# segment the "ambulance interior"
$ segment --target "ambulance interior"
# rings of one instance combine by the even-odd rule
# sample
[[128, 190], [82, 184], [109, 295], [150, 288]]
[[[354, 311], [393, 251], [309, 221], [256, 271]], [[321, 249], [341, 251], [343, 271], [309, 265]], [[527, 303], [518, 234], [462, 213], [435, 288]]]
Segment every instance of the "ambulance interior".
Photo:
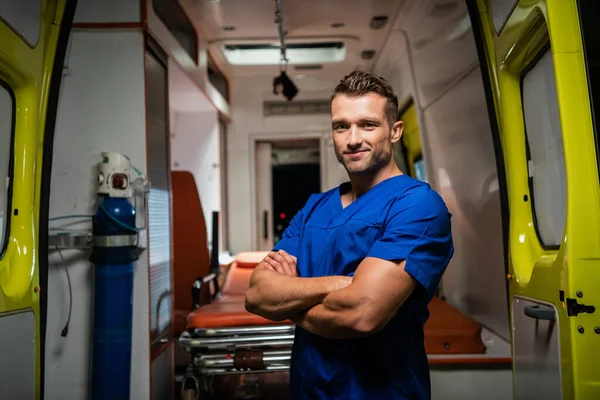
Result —
[[[48, 261], [41, 321], [0, 319], [3, 359], [35, 359], [35, 363], [16, 363], [17, 372], [7, 372], [12, 362], [0, 361], [0, 393], [13, 393], [18, 398], [85, 399], [108, 382], [121, 382], [130, 399], [286, 399], [294, 326], [290, 321], [272, 322], [245, 311], [244, 296], [253, 269], [277, 241], [310, 194], [330, 190], [348, 179], [346, 172], [335, 156], [331, 136], [330, 95], [338, 81], [356, 68], [386, 77], [399, 96], [398, 118], [405, 124], [402, 140], [394, 146], [394, 158], [403, 172], [430, 184], [443, 198], [451, 213], [455, 254], [430, 305], [431, 316], [425, 327], [425, 344], [430, 362], [432, 399], [565, 399], [597, 390], [598, 375], [591, 372], [580, 382], [573, 371], [588, 362], [569, 356], [578, 325], [585, 326], [591, 358], [596, 315], [587, 311], [585, 323], [555, 322], [565, 314], [558, 297], [558, 274], [545, 276], [555, 298], [511, 295], [510, 257], [509, 212], [507, 164], [499, 136], [497, 92], [484, 48], [492, 29], [523, 38], [552, 12], [573, 11], [581, 2], [562, 0], [178, 0], [106, 0], [44, 1], [38, 14], [23, 17], [52, 21], [52, 8], [74, 7], [56, 106], [56, 118], [50, 162], [47, 238]], [[98, 164], [119, 158], [131, 173], [138, 259], [133, 261], [130, 365], [124, 376], [111, 375], [110, 366], [96, 377], [93, 353], [98, 301], [94, 265], [89, 256], [101, 246], [91, 237], [98, 200]], [[537, 181], [534, 218], [519, 214], [531, 230], [555, 245], [544, 249], [548, 270], [559, 253], [565, 227], [567, 190], [560, 127], [555, 76], [567, 67], [554, 63], [549, 42], [521, 78], [522, 112], [530, 134], [529, 149], [548, 152], [546, 176]], [[18, 7], [0, 1], [0, 23], [20, 14]], [[13, 139], [0, 130], [0, 158]], [[0, 85], [0, 114], [12, 103]], [[19, 310], [0, 295], [1, 312]], [[30, 344], [33, 335], [39, 335], [41, 355]], [[9, 195], [0, 204], [12, 216]], [[3, 234], [12, 222], [0, 218]], [[39, 1], [22, 2], [35, 10]], [[522, 168], [538, 168], [524, 159]], [[570, 286], [565, 297], [576, 298]], [[510, 55], [510, 45], [500, 49]]]

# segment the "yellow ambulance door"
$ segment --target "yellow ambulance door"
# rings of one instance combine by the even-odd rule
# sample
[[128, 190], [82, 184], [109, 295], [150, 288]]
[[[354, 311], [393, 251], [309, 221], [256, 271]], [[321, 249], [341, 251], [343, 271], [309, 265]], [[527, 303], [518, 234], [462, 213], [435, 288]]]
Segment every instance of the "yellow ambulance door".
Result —
[[42, 391], [45, 315], [45, 287], [47, 260], [47, 214], [49, 186], [49, 170], [51, 163], [52, 135], [63, 61], [76, 1], [66, 0], [13, 0], [0, 2], [0, 399], [40, 399]]
[[489, 97], [490, 119], [499, 137], [497, 156], [501, 158], [507, 185], [507, 223], [509, 300], [508, 305], [511, 317], [514, 388], [514, 399], [599, 399], [600, 370], [595, 364], [600, 354], [600, 297], [600, 206], [598, 160], [591, 96], [580, 14], [587, 11], [577, 8], [587, 2], [590, 12], [599, 8], [591, 1], [559, 0], [477, 0], [468, 2]]

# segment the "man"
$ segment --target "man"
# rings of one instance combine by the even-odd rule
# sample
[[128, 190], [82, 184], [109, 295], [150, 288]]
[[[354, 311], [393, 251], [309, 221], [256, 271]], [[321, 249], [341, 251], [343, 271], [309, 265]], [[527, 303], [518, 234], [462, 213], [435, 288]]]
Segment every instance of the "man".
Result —
[[332, 190], [312, 196], [294, 218], [273, 250], [254, 270], [246, 298], [246, 308], [251, 312], [276, 321], [289, 319], [297, 325], [290, 369], [291, 395], [293, 399], [430, 399], [430, 385], [428, 363], [424, 346], [423, 327], [429, 316], [428, 305], [453, 254], [450, 215], [440, 196], [425, 183], [403, 174], [394, 161], [392, 145], [400, 139], [404, 123], [397, 120], [398, 99], [390, 85], [381, 77], [356, 70], [344, 78], [335, 89], [331, 101], [333, 140], [336, 156], [348, 172], [349, 181]]

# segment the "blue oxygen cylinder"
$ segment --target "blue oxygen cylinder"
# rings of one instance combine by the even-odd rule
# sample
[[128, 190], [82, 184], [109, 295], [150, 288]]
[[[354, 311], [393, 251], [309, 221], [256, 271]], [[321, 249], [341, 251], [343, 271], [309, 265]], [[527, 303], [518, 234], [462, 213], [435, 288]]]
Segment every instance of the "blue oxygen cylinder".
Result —
[[100, 194], [98, 207], [93, 224], [94, 246], [90, 260], [94, 265], [93, 341], [91, 367], [91, 400], [129, 400], [130, 394], [133, 298], [134, 262], [138, 257], [135, 244], [130, 241], [135, 236], [136, 216], [135, 209], [126, 198], [112, 197]]

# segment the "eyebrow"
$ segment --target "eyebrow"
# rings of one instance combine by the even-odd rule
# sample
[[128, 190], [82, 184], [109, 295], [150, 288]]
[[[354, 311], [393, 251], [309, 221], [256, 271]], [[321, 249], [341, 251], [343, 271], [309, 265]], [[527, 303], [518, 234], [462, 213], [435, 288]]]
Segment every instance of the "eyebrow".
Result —
[[[363, 118], [358, 121], [359, 125], [367, 123], [377, 124], [378, 125], [382, 124], [382, 121], [377, 118]], [[337, 120], [332, 120], [332, 126], [334, 126], [338, 124], [346, 123], [346, 124], [350, 123], [347, 120], [343, 119], [335, 119]]]
[[382, 122], [380, 119], [376, 118], [364, 118], [360, 120], [359, 123], [366, 123], [381, 124]]

